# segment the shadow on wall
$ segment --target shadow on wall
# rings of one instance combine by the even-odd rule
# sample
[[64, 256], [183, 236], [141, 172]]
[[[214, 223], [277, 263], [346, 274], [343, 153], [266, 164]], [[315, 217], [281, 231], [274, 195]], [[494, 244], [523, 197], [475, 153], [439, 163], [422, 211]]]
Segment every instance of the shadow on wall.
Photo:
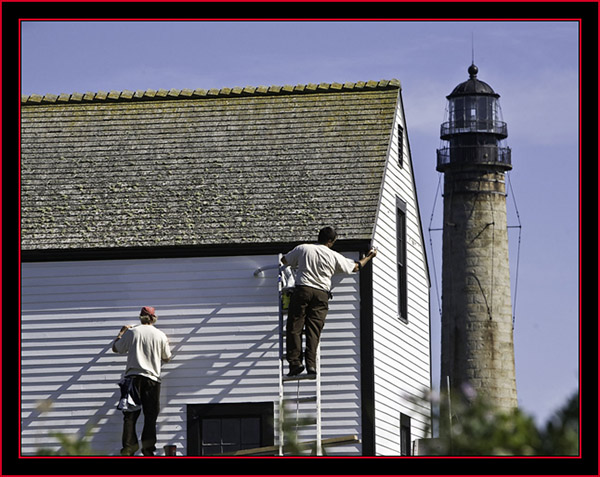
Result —
[[222, 304], [215, 307], [208, 313], [171, 317], [169, 323], [165, 323], [165, 331], [170, 338], [174, 357], [163, 369], [163, 392], [165, 399], [159, 418], [159, 445], [175, 444], [180, 455], [187, 453], [187, 405], [196, 404], [272, 401], [276, 398], [278, 386], [278, 329], [276, 309], [253, 311], [251, 306]]
[[[248, 313], [249, 306], [221, 304], [208, 306], [203, 305], [194, 310], [187, 306], [184, 314], [175, 307], [163, 307], [157, 326], [169, 336], [174, 358], [162, 368], [161, 411], [158, 421], [157, 453], [161, 454], [163, 444], [176, 444], [180, 454], [185, 452], [186, 436], [186, 405], [196, 403], [255, 401], [262, 398], [272, 400], [277, 391], [277, 318], [271, 309]], [[58, 442], [51, 434], [59, 433], [83, 437], [91, 427], [90, 443], [94, 453], [104, 455], [118, 455], [121, 447], [122, 413], [116, 407], [120, 394], [118, 382], [125, 369], [126, 357], [112, 353], [112, 340], [124, 323], [123, 319], [98, 319], [67, 337], [62, 337], [66, 321], [62, 318], [44, 319], [44, 337], [29, 333], [24, 344], [22, 360], [22, 453], [29, 456], [41, 448], [57, 448]], [[29, 318], [26, 325], [32, 329], [39, 325]], [[143, 424], [142, 415], [138, 422], [138, 431]], [[131, 315], [129, 311], [118, 314], [122, 316]]]
[[[125, 370], [126, 357], [112, 353], [111, 344], [122, 325], [138, 323], [139, 303], [156, 306], [159, 318], [156, 326], [169, 336], [174, 357], [163, 369], [157, 448], [160, 455], [164, 444], [176, 444], [178, 456], [187, 453], [187, 404], [266, 402], [276, 401], [278, 394], [278, 333], [277, 270], [271, 270], [263, 277], [254, 277], [255, 268], [272, 262], [273, 256], [250, 259], [156, 260], [138, 265], [132, 262], [130, 271], [121, 261], [91, 264], [80, 262], [66, 266], [62, 285], [55, 284], [55, 268], [36, 263], [26, 274], [39, 276], [30, 288], [22, 309], [21, 326], [22, 422], [21, 447], [23, 455], [32, 455], [41, 447], [56, 447], [58, 442], [49, 435], [56, 432], [83, 436], [90, 426], [94, 426], [90, 439], [93, 451], [105, 455], [118, 455], [121, 447], [122, 413], [116, 409], [119, 396], [118, 382]], [[356, 286], [339, 283], [324, 337], [324, 346], [335, 369], [330, 366], [324, 375], [324, 406], [342, 407], [353, 421], [360, 416], [358, 392], [358, 365], [354, 352], [358, 338], [358, 313], [355, 302]], [[143, 286], [136, 282], [142, 279], [151, 280]], [[141, 431], [143, 415], [137, 423]], [[93, 274], [87, 270], [93, 265]]]
[[[41, 449], [53, 449], [58, 451], [58, 439], [53, 435], [61, 434], [73, 439], [83, 439], [88, 432], [94, 453], [106, 455], [111, 452], [105, 447], [106, 439], [97, 442], [98, 431], [102, 430], [101, 434], [106, 438], [106, 430], [114, 428], [115, 423], [120, 421], [120, 416], [115, 413], [120, 392], [116, 382], [109, 383], [107, 375], [97, 375], [96, 368], [100, 367], [104, 355], [111, 350], [112, 343], [101, 349], [99, 353], [91, 357], [82, 367], [73, 367], [62, 362], [72, 360], [72, 355], [66, 347], [63, 354], [52, 353], [55, 363], [51, 368], [45, 365], [46, 360], [35, 360], [39, 365], [30, 364], [29, 356], [49, 351], [44, 344], [33, 345], [28, 341], [26, 357], [22, 357], [22, 390], [21, 394], [22, 408], [21, 433], [23, 455], [34, 454]], [[96, 447], [92, 444], [96, 440]]]

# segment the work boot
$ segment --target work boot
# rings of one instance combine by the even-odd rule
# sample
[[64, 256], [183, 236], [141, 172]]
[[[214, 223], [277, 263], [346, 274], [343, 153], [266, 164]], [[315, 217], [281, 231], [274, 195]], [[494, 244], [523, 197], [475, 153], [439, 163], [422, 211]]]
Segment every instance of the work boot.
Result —
[[297, 375], [301, 374], [304, 370], [305, 369], [303, 365], [299, 364], [301, 365], [290, 365], [289, 373], [286, 375], [289, 377], [297, 376]]

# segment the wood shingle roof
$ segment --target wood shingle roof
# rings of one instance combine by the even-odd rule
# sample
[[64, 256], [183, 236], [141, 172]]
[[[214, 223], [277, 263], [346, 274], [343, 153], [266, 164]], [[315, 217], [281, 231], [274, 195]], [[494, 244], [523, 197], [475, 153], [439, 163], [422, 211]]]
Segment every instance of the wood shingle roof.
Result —
[[81, 249], [149, 246], [238, 244], [313, 240], [322, 225], [335, 225], [344, 239], [369, 239], [372, 234], [387, 151], [400, 89], [399, 81], [311, 85], [160, 92], [87, 93], [83, 95], [37, 96], [22, 97], [21, 113], [21, 237], [23, 250]]

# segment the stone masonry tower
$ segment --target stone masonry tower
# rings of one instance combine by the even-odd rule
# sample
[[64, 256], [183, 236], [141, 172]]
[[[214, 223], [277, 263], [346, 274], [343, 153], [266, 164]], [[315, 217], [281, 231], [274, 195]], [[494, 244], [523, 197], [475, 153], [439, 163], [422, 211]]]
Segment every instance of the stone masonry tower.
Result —
[[472, 64], [468, 69], [469, 79], [457, 86], [448, 97], [447, 121], [441, 125], [441, 139], [448, 142], [437, 153], [437, 170], [444, 173], [443, 263], [442, 272], [442, 340], [441, 389], [446, 391], [448, 380], [452, 389], [459, 392], [469, 388], [481, 395], [485, 395], [498, 407], [507, 410], [517, 406], [509, 267], [506, 210], [505, 171], [512, 169], [510, 148], [501, 145], [507, 134], [507, 125], [502, 120], [498, 96], [488, 84], [477, 79], [478, 68]]

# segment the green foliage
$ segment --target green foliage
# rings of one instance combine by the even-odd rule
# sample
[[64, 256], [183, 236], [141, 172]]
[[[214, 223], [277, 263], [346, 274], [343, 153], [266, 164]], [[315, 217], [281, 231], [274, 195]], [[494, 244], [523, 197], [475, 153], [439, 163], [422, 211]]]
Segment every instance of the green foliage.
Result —
[[78, 434], [72, 435], [59, 432], [49, 434], [58, 440], [61, 446], [59, 450], [55, 450], [46, 448], [39, 449], [36, 454], [39, 456], [77, 456], [94, 455], [89, 440], [92, 430], [91, 426], [82, 437]]
[[547, 422], [545, 428], [542, 432], [541, 454], [550, 455], [578, 455], [579, 451], [579, 394], [575, 393], [559, 411], [551, 418]]
[[[93, 422], [86, 426], [85, 435], [73, 434], [67, 434], [60, 432], [55, 432], [49, 433], [49, 436], [55, 438], [61, 446], [58, 450], [47, 448], [41, 448], [37, 450], [36, 455], [41, 456], [75, 456], [92, 455], [96, 454], [92, 450], [90, 440], [91, 435], [95, 426]], [[52, 400], [47, 399], [39, 402], [36, 408], [40, 415], [51, 411], [53, 404]]]
[[[532, 418], [527, 416], [517, 408], [507, 413], [496, 409], [481, 397], [476, 397], [471, 401], [454, 397], [452, 401], [452, 427], [443, 426], [444, 430], [439, 441], [438, 451], [439, 455], [535, 455], [535, 448], [539, 446], [540, 436]], [[443, 414], [448, 410], [444, 407]]]
[[440, 399], [441, 411], [438, 417], [441, 429], [440, 436], [429, 444], [429, 455], [497, 456], [568, 455], [577, 455], [579, 450], [579, 397], [578, 392], [570, 398], [564, 407], [560, 410], [541, 428], [537, 427], [533, 418], [517, 408], [509, 411], [495, 409], [483, 396], [475, 396], [470, 399], [465, 399], [455, 392], [451, 396], [451, 404], [452, 426], [448, 425], [449, 419], [447, 396]]
[[293, 456], [302, 455], [308, 450], [307, 445], [299, 441], [298, 436], [299, 431], [307, 427], [315, 424], [315, 419], [313, 418], [300, 417], [296, 419], [295, 411], [290, 411], [285, 405], [280, 407], [280, 415], [283, 419], [281, 423], [283, 432], [284, 442], [284, 454]]

